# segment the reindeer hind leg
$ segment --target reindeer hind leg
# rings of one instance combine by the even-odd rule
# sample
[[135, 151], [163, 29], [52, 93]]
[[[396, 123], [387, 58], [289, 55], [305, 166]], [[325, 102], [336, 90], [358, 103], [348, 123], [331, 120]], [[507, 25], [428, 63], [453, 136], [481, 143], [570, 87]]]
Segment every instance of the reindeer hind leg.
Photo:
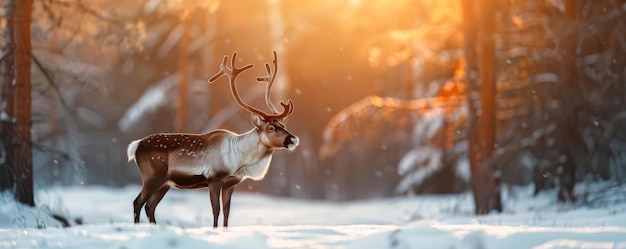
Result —
[[171, 187], [167, 185], [163, 185], [149, 198], [145, 206], [145, 211], [150, 223], [155, 224], [156, 224], [155, 214], [155, 210], [157, 206], [163, 198], [170, 188]]
[[155, 192], [165, 183], [165, 179], [160, 177], [152, 177], [145, 180], [142, 186], [142, 191], [138, 196], [133, 203], [134, 205], [134, 222], [139, 224], [139, 217], [141, 209]]
[[[166, 176], [167, 172], [167, 155], [159, 155], [151, 154], [149, 155], [136, 153], [136, 160], [140, 171], [142, 175], [142, 190], [134, 201], [133, 203], [134, 209], [134, 222], [139, 224], [141, 209], [152, 196], [165, 184], [167, 180]], [[146, 207], [146, 212], [151, 208]]]
[[142, 204], [140, 204], [140, 199], [142, 195], [142, 192], [140, 192], [133, 202], [134, 212], [134, 223], [137, 224], [139, 223], [141, 207], [142, 207]]

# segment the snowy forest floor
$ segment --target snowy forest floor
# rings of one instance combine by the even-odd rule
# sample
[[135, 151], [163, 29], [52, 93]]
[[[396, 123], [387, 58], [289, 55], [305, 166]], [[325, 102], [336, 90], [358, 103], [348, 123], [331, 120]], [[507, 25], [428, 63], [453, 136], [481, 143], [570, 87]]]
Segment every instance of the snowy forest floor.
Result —
[[[240, 192], [234, 192], [229, 229], [213, 229], [208, 193], [204, 191], [170, 191], [158, 207], [156, 213], [158, 225], [149, 225], [142, 211], [142, 225], [132, 225], [132, 202], [140, 190], [138, 185], [119, 189], [99, 187], [54, 188], [37, 192], [37, 208], [27, 208], [15, 202], [8, 193], [0, 195], [0, 248], [108, 248], [123, 249], [148, 248], [152, 249], [169, 248], [558, 248], [626, 248], [626, 193], [621, 187], [614, 187], [607, 191], [598, 191], [603, 204], [593, 208], [579, 206], [572, 210], [558, 211], [554, 191], [546, 191], [532, 198], [532, 188], [526, 187], [506, 190], [503, 198], [505, 209], [504, 213], [477, 217], [472, 215], [473, 201], [470, 193], [459, 194], [385, 198], [361, 201], [339, 202], [300, 200]], [[58, 214], [68, 218], [72, 226], [64, 229], [50, 214]]]

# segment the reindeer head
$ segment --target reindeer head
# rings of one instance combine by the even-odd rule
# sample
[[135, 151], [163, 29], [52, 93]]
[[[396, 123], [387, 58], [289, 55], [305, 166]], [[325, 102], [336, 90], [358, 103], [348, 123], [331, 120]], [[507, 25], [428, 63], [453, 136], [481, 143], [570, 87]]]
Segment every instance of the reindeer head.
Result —
[[235, 64], [237, 52], [233, 53], [230, 68], [227, 63], [229, 57], [225, 55], [220, 66], [220, 71], [208, 80], [211, 84], [223, 75], [228, 75], [232, 95], [240, 107], [251, 113], [252, 122], [255, 126], [256, 130], [259, 134], [261, 142], [266, 146], [270, 148], [284, 148], [290, 150], [295, 149], [299, 142], [298, 138], [291, 133], [286, 128], [287, 117], [293, 112], [293, 103], [290, 99], [285, 103], [281, 101], [280, 103], [284, 110], [281, 114], [271, 102], [270, 96], [270, 92], [278, 67], [276, 52], [274, 50], [274, 71], [272, 72], [269, 64], [266, 64], [267, 75], [263, 77], [258, 77], [257, 81], [267, 84], [266, 89], [265, 98], [267, 107], [271, 110], [273, 114], [267, 114], [260, 110], [246, 104], [240, 97], [235, 85], [236, 77], [243, 72], [255, 66], [251, 64], [238, 68]]

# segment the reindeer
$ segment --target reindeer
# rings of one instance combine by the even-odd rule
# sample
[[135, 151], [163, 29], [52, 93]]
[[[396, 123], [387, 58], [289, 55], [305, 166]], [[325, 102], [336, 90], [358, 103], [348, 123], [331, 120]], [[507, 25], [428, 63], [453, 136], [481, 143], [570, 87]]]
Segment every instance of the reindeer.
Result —
[[228, 56], [224, 56], [219, 72], [208, 80], [211, 84], [224, 75], [228, 76], [232, 95], [239, 106], [250, 113], [253, 129], [241, 135], [227, 130], [219, 129], [205, 134], [163, 133], [153, 134], [130, 143], [127, 150], [128, 161], [135, 160], [142, 175], [142, 189], [134, 201], [134, 222], [139, 223], [141, 209], [144, 205], [150, 223], [156, 224], [155, 215], [156, 207], [170, 188], [187, 189], [208, 188], [213, 214], [213, 228], [217, 227], [220, 209], [220, 191], [222, 200], [224, 218], [223, 226], [228, 227], [231, 198], [235, 185], [248, 178], [257, 181], [263, 179], [267, 172], [274, 150], [281, 149], [294, 150], [299, 142], [298, 138], [288, 131], [285, 125], [287, 118], [293, 111], [293, 104], [290, 99], [287, 103], [279, 102], [284, 109], [281, 114], [270, 101], [270, 92], [278, 67], [276, 52], [274, 52], [274, 71], [266, 64], [267, 76], [256, 78], [259, 82], [267, 84], [265, 95], [266, 104], [274, 114], [267, 114], [244, 103], [240, 97], [235, 84], [237, 76], [255, 66], [251, 64], [239, 68], [235, 65], [237, 53], [232, 54], [231, 66], [227, 66]]

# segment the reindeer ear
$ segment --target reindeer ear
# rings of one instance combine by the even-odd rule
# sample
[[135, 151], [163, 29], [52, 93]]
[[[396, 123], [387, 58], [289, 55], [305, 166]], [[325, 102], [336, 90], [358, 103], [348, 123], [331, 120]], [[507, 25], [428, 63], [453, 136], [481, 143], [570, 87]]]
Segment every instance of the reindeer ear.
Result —
[[263, 125], [265, 121], [264, 120], [260, 115], [253, 113], [251, 113], [251, 120], [254, 125], [258, 128], [261, 128]]

